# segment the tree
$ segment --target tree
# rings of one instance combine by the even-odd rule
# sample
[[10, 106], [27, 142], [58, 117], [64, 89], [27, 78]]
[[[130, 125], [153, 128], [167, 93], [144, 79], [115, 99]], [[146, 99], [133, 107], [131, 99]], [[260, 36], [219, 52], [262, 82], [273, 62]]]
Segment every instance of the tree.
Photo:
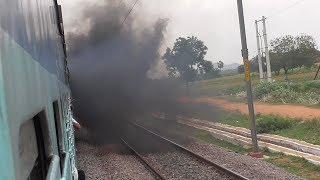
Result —
[[296, 37], [289, 35], [283, 37], [277, 38], [271, 41], [271, 48], [270, 52], [272, 69], [276, 74], [280, 74], [280, 70], [283, 69], [285, 73], [286, 77], [290, 69], [296, 68], [300, 68], [303, 66], [307, 67], [311, 67], [319, 56], [319, 52], [316, 45], [315, 41], [313, 37], [308, 35], [304, 35], [296, 36]]
[[319, 50], [318, 52], [316, 43], [315, 39], [311, 36], [307, 35], [299, 35], [301, 36], [297, 36], [296, 39], [297, 49], [296, 47], [294, 62], [295, 60], [295, 66], [297, 66], [301, 68], [303, 66], [308, 67], [308, 68], [312, 66], [319, 55]]
[[281, 72], [282, 67], [280, 59], [281, 59], [278, 55], [278, 54], [271, 52], [270, 51], [271, 66], [272, 72], [276, 73], [274, 74], [276, 75], [280, 75], [280, 70]]
[[169, 72], [169, 76], [174, 77], [179, 77], [188, 83], [189, 82], [194, 81], [199, 73], [204, 73], [209, 72], [213, 67], [212, 63], [204, 59], [208, 49], [205, 45], [204, 42], [193, 36], [185, 38], [180, 37], [176, 40], [173, 49], [167, 48], [166, 52], [162, 58], [163, 58]]
[[283, 37], [277, 38], [271, 41], [271, 45], [272, 49], [271, 50], [271, 54], [273, 54], [273, 58], [271, 60], [272, 66], [273, 64], [272, 68], [278, 68], [275, 66], [277, 66], [284, 69], [285, 73], [286, 74], [287, 74], [289, 69], [292, 65], [292, 54], [295, 50], [295, 39], [292, 35], [288, 35]]
[[203, 61], [201, 66], [203, 67], [199, 68], [202, 70], [202, 74], [209, 73], [214, 69], [214, 66], [212, 62], [210, 61]]
[[221, 61], [220, 60], [217, 64], [219, 69], [221, 70], [224, 66], [224, 63]]

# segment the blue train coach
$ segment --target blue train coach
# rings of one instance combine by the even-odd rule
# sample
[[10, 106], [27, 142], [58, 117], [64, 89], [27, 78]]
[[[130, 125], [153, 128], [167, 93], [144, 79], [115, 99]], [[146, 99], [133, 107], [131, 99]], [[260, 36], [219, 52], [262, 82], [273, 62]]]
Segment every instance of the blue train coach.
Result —
[[63, 179], [78, 179], [78, 172], [75, 163], [74, 132], [73, 132], [69, 83], [68, 82], [68, 71], [61, 9], [56, 0], [0, 0], [0, 180], [31, 180], [46, 179], [50, 180]]

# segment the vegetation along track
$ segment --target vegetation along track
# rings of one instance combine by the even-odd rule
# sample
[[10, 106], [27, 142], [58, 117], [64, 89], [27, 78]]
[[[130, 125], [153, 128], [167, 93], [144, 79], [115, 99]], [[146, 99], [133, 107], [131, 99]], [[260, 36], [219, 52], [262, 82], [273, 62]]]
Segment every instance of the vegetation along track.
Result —
[[141, 132], [152, 137], [162, 143], [167, 145], [173, 149], [173, 151], [153, 153], [140, 153], [131, 146], [123, 139], [122, 140], [132, 151], [136, 153], [139, 158], [156, 174], [158, 175], [159, 179], [219, 179], [248, 179], [232, 171], [197, 154], [179, 144], [176, 143], [135, 123], [130, 123]]

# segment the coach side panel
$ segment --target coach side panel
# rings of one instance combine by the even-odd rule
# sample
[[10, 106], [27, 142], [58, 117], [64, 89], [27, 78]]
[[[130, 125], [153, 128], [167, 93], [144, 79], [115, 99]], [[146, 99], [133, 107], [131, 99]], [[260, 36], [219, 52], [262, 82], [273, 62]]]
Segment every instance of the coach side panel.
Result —
[[[59, 169], [64, 163], [68, 165], [71, 170], [75, 171], [74, 167], [73, 130], [70, 121], [71, 116], [69, 107], [70, 103], [70, 94], [65, 75], [66, 70], [65, 55], [63, 49], [63, 40], [58, 28], [56, 13], [56, 1], [50, 0], [6, 0], [0, 2], [0, 117], [0, 143], [1, 147], [0, 154], [5, 158], [0, 161], [0, 179], [26, 179], [32, 172], [32, 165], [39, 155], [37, 151], [40, 145], [36, 142], [38, 135], [36, 131], [35, 119], [40, 117], [41, 125], [41, 129], [44, 125], [47, 132], [42, 137], [45, 141], [44, 155], [51, 161], [47, 168], [47, 172], [57, 172], [48, 178], [55, 179], [62, 178], [63, 174], [68, 174]], [[57, 114], [56, 116], [53, 102], [58, 102], [59, 111], [62, 121], [58, 123], [62, 124], [60, 139], [57, 135]], [[61, 152], [66, 152], [65, 158], [61, 157]]]

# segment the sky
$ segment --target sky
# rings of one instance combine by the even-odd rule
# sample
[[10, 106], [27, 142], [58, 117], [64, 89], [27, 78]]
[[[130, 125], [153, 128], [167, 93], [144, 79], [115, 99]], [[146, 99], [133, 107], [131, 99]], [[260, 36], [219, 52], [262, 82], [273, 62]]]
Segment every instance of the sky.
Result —
[[[237, 63], [242, 63], [239, 26], [236, 0], [140, 0], [132, 13], [143, 13], [146, 20], [151, 22], [161, 18], [169, 18], [169, 24], [167, 29], [165, 46], [172, 46], [174, 42], [178, 37], [197, 36], [200, 40], [204, 41], [208, 48], [208, 53], [205, 59], [215, 62], [222, 61], [226, 64]], [[249, 53], [251, 58], [255, 55], [257, 51], [255, 26], [254, 21], [266, 15], [267, 19], [267, 29], [269, 41], [277, 37], [285, 35], [298, 35], [303, 33], [311, 35], [316, 39], [318, 46], [320, 43], [320, 23], [318, 23], [320, 18], [320, 0], [243, 0], [245, 18]], [[81, 21], [79, 14], [82, 8], [85, 8], [88, 3], [98, 3], [103, 0], [58, 0], [63, 7], [63, 13], [66, 31], [70, 31], [73, 27], [74, 22]], [[128, 6], [131, 6], [135, 0], [121, 0], [127, 2]]]

